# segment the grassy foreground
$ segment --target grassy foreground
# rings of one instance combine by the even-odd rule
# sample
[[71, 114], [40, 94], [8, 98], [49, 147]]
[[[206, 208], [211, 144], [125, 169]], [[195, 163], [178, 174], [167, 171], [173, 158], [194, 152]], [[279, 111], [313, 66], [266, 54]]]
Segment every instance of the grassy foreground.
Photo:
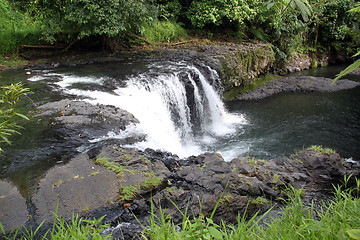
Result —
[[[261, 216], [254, 215], [250, 220], [243, 217], [238, 217], [238, 221], [236, 225], [231, 225], [223, 223], [217, 224], [211, 220], [215, 213], [217, 205], [209, 218], [202, 215], [195, 217], [189, 217], [186, 210], [183, 214], [183, 222], [179, 225], [175, 225], [170, 216], [166, 216], [165, 211], [160, 208], [160, 216], [156, 215], [153, 208], [148, 226], [143, 226], [143, 231], [142, 235], [143, 239], [215, 239], [232, 239], [236, 240], [247, 239], [360, 239], [360, 179], [356, 179], [355, 187], [347, 188], [350, 177], [345, 177], [344, 186], [334, 186], [334, 199], [321, 203], [321, 206], [315, 209], [314, 205], [309, 206], [305, 206], [301, 198], [302, 190], [291, 189], [293, 194], [287, 201], [287, 206], [283, 208], [279, 214], [281, 217], [264, 219], [271, 210]], [[112, 239], [111, 235], [104, 235], [103, 230], [109, 226], [99, 224], [105, 216], [99, 219], [87, 220], [74, 216], [72, 220], [67, 223], [62, 217], [55, 215], [53, 228], [48, 231], [44, 236], [37, 236], [37, 232], [40, 227], [35, 230], [23, 228], [14, 230], [10, 233], [6, 234], [1, 224], [2, 236], [5, 239], [36, 239], [56, 239]]]

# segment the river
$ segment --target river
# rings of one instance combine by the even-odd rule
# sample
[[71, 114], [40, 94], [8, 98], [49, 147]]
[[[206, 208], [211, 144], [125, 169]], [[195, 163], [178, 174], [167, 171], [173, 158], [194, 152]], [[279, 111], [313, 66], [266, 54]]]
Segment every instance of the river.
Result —
[[[148, 137], [145, 140], [129, 147], [161, 149], [176, 154], [181, 158], [207, 151], [217, 151], [228, 161], [238, 156], [249, 156], [261, 159], [268, 159], [288, 156], [297, 151], [312, 145], [321, 145], [334, 149], [344, 157], [360, 161], [360, 88], [332, 93], [285, 93], [255, 101], [235, 101], [223, 103], [215, 87], [220, 82], [216, 72], [205, 66], [195, 66], [189, 63], [146, 60], [140, 61], [127, 60], [119, 62], [87, 65], [49, 70], [33, 70], [30, 76], [26, 75], [24, 70], [8, 70], [0, 72], [1, 84], [7, 84], [11, 82], [23, 81], [34, 93], [31, 97], [36, 104], [57, 100], [65, 96], [94, 103], [110, 104], [127, 110], [135, 115], [141, 123], [130, 127], [124, 131], [105, 132], [103, 137], [90, 140], [94, 144], [107, 138], [124, 138], [140, 132]], [[36, 188], [36, 184], [45, 172], [59, 161], [66, 161], [67, 156], [57, 150], [58, 139], [53, 136], [52, 128], [35, 117], [28, 122], [22, 122], [24, 129], [21, 135], [12, 137], [13, 142], [12, 146], [3, 146], [4, 153], [0, 158], [0, 177], [11, 180], [17, 186], [24, 197], [30, 197]], [[315, 71], [300, 72], [295, 74], [333, 77], [333, 71], [338, 72], [338, 67], [325, 67]], [[23, 111], [34, 110], [31, 102], [25, 101], [21, 107]], [[350, 76], [355, 80], [360, 81], [356, 76]]]

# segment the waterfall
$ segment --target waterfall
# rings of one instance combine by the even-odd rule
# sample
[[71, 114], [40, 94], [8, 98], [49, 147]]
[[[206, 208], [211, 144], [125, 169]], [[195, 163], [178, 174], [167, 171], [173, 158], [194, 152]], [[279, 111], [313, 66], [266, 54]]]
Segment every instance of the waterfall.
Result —
[[[160, 62], [150, 64], [147, 71], [115, 81], [111, 81], [105, 77], [78, 76], [70, 74], [57, 74], [56, 77], [60, 79], [55, 83], [64, 91], [70, 94], [80, 96], [89, 102], [115, 106], [126, 110], [134, 115], [141, 122], [137, 125], [129, 126], [124, 132], [116, 129], [100, 138], [92, 141], [99, 141], [110, 138], [124, 138], [136, 134], [144, 134], [146, 139], [131, 146], [141, 149], [149, 148], [162, 150], [177, 154], [180, 158], [201, 153], [205, 151], [214, 151], [213, 146], [219, 136], [228, 136], [235, 133], [240, 125], [245, 123], [243, 116], [231, 114], [227, 112], [219, 95], [210, 83], [219, 83], [219, 77], [217, 72], [206, 66], [198, 67], [188, 62]], [[111, 91], [99, 90], [104, 88], [98, 87], [109, 83], [113, 84]], [[96, 85], [91, 89], [78, 87], [82, 84]]]

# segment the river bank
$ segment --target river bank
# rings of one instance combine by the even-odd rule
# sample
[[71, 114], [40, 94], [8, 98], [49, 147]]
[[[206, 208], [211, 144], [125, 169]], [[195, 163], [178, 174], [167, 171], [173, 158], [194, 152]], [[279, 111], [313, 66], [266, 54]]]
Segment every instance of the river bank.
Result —
[[[209, 214], [221, 193], [226, 190], [227, 199], [219, 209], [219, 216], [232, 222], [237, 213], [244, 211], [246, 204], [250, 201], [250, 210], [267, 209], [269, 201], [277, 201], [282, 197], [286, 197], [282, 191], [286, 184], [293, 183], [295, 187], [306, 187], [310, 193], [318, 189], [326, 189], [326, 184], [337, 180], [347, 174], [359, 175], [357, 163], [347, 162], [335, 153], [316, 149], [310, 149], [287, 158], [265, 161], [248, 158], [238, 158], [226, 163], [220, 154], [207, 153], [181, 160], [176, 156], [165, 152], [149, 150], [143, 152], [121, 147], [127, 143], [141, 140], [142, 136], [128, 138], [123, 141], [104, 141], [82, 154], [77, 155], [77, 149], [94, 138], [88, 134], [97, 132], [99, 136], [115, 127], [123, 130], [126, 125], [138, 122], [131, 114], [121, 109], [102, 105], [94, 105], [67, 99], [58, 102], [50, 103], [41, 106], [38, 114], [53, 128], [57, 140], [56, 151], [62, 151], [62, 146], [72, 153], [67, 161], [60, 162], [53, 168], [45, 173], [34, 196], [30, 199], [30, 209], [24, 202], [29, 201], [22, 198], [20, 194], [16, 194], [16, 187], [11, 188], [14, 193], [11, 199], [7, 197], [1, 198], [8, 203], [21, 202], [15, 210], [23, 213], [28, 211], [33, 216], [30, 220], [19, 213], [19, 220], [5, 227], [12, 228], [24, 223], [37, 224], [46, 219], [51, 219], [51, 210], [56, 207], [57, 200], [61, 200], [59, 211], [65, 214], [74, 212], [88, 216], [108, 215], [105, 221], [116, 225], [117, 221], [129, 226], [129, 234], [140, 227], [133, 218], [132, 211], [143, 221], [149, 216], [150, 194], [163, 203], [178, 220], [182, 216], [170, 205], [172, 199], [183, 210], [189, 200], [194, 208], [194, 212], [198, 213], [200, 209], [198, 198], [204, 199], [204, 211]], [[179, 53], [155, 53], [155, 58], [192, 61], [196, 64], [206, 60], [202, 52], [184, 50]], [[89, 58], [86, 63], [82, 60], [59, 62], [39, 65], [26, 71], [52, 69], [62, 66], [73, 66], [91, 63]], [[98, 60], [106, 62], [125, 60], [132, 62], [138, 60], [129, 56]], [[217, 59], [211, 58], [210, 64], [217, 70], [222, 68], [216, 65]], [[9, 210], [4, 216], [9, 218], [18, 213]], [[102, 186], [108, 186], [105, 193]], [[326, 87], [327, 79], [321, 86]], [[154, 58], [151, 54], [144, 57]], [[279, 89], [285, 88], [283, 84]], [[228, 181], [230, 187], [226, 188]], [[317, 80], [309, 78], [313, 82]], [[329, 90], [340, 90], [335, 88]]]

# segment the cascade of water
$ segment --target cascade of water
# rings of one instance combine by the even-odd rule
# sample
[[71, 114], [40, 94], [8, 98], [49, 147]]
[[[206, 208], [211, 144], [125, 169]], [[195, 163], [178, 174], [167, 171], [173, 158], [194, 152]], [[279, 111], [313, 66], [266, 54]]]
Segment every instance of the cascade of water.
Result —
[[107, 78], [93, 78], [70, 75], [62, 75], [61, 81], [55, 83], [70, 94], [86, 97], [86, 101], [115, 106], [130, 111], [141, 123], [137, 125], [128, 127], [124, 132], [115, 130], [102, 138], [93, 141], [98, 141], [108, 138], [120, 138], [127, 137], [132, 134], [137, 134], [141, 133], [146, 135], [146, 141], [136, 143], [135, 147], [142, 149], [149, 148], [165, 150], [183, 157], [200, 153], [206, 150], [213, 150], [209, 146], [212, 142], [216, 141], [216, 137], [232, 134], [236, 131], [235, 124], [243, 124], [245, 120], [242, 116], [227, 113], [219, 95], [209, 83], [219, 81], [219, 77], [215, 71], [205, 66], [201, 69], [185, 62], [175, 63], [158, 63], [150, 65], [148, 71], [127, 78], [125, 87], [115, 87], [114, 91], [108, 92], [96, 90], [82, 90], [76, 83], [90, 83], [101, 85], [106, 82]]

